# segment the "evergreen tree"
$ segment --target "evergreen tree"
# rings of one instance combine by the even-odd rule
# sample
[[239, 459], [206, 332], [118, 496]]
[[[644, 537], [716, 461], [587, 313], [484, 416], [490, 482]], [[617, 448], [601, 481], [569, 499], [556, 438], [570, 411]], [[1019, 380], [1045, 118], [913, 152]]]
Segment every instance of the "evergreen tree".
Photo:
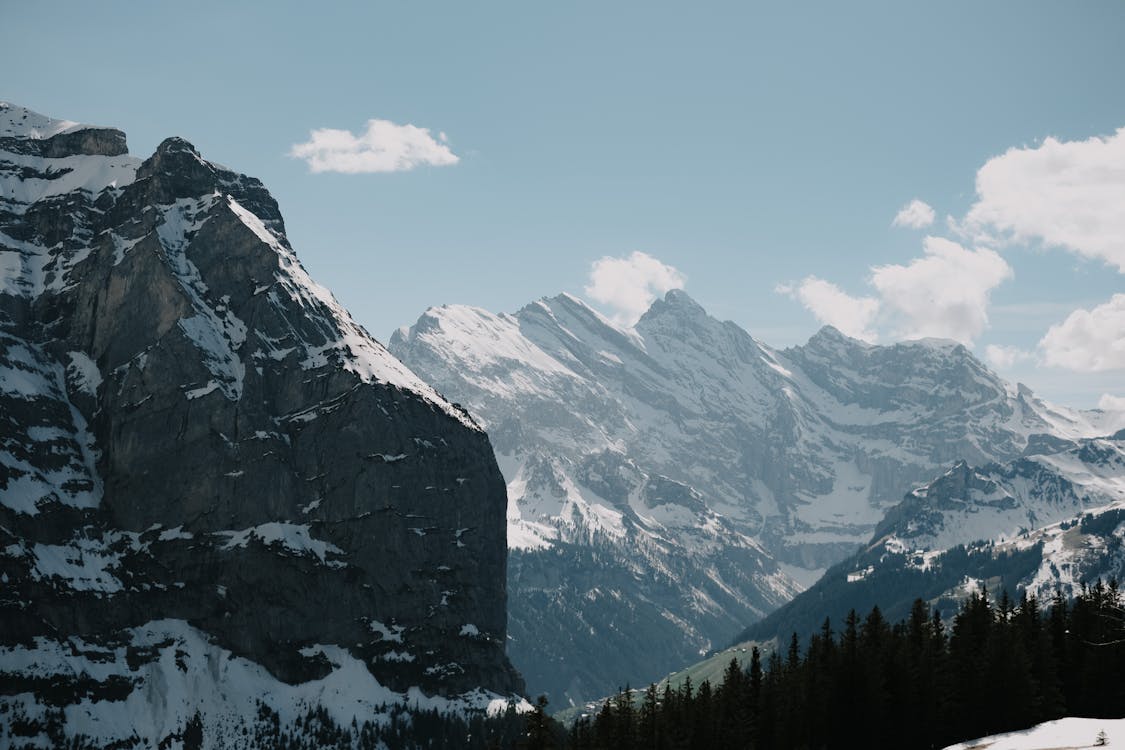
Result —
[[652, 682], [646, 690], [641, 709], [638, 730], [638, 740], [637, 747], [649, 749], [655, 749], [661, 747], [658, 729], [659, 725], [658, 716], [659, 703], [656, 685]]
[[736, 659], [729, 662], [716, 689], [705, 680], [696, 692], [687, 678], [676, 692], [666, 685], [660, 701], [654, 684], [646, 691], [638, 716], [628, 689], [606, 703], [591, 727], [589, 720], [569, 734], [573, 748], [751, 748], [765, 750], [772, 748], [939, 747], [980, 736], [1022, 728], [1062, 715], [1119, 717], [1125, 714], [1125, 696], [1119, 675], [1125, 670], [1125, 617], [1116, 583], [1094, 582], [1069, 602], [1057, 594], [1046, 612], [1033, 597], [1022, 596], [1017, 603], [1002, 591], [994, 606], [985, 591], [970, 595], [955, 613], [948, 637], [939, 609], [929, 615], [925, 602], [915, 601], [907, 618], [890, 626], [877, 606], [861, 621], [853, 610], [837, 635], [827, 620], [801, 653], [800, 641], [791, 637], [784, 651], [771, 650], [764, 670], [761, 650], [752, 647], [749, 667], [744, 670]]
[[548, 700], [545, 695], [540, 695], [537, 700], [533, 709], [529, 715], [527, 733], [527, 750], [549, 750], [554, 747], [551, 729], [546, 711]]

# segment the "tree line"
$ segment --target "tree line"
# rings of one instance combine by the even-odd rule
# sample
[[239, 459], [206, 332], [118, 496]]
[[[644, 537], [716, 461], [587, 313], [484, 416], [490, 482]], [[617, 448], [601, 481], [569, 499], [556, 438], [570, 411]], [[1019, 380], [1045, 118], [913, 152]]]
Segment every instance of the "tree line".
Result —
[[915, 601], [908, 617], [891, 625], [876, 606], [862, 620], [853, 609], [838, 629], [828, 619], [803, 647], [795, 633], [786, 646], [764, 656], [756, 646], [745, 669], [733, 658], [719, 684], [683, 682], [679, 687], [650, 685], [642, 696], [627, 688], [605, 702], [597, 714], [580, 718], [565, 737], [541, 730], [541, 708], [529, 717], [529, 729], [520, 745], [535, 750], [550, 747], [614, 750], [848, 748], [932, 748], [991, 734], [1023, 728], [1062, 716], [1125, 717], [1125, 614], [1117, 584], [1098, 582], [1068, 600], [1058, 593], [1045, 608], [1031, 595], [1014, 601], [1005, 593], [994, 599], [985, 590], [970, 595], [948, 625], [921, 600]]

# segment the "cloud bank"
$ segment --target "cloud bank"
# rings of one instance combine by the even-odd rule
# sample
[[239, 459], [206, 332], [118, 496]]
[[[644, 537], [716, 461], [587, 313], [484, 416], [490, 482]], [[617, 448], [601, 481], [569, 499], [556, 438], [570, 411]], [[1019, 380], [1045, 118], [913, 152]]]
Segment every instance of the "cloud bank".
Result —
[[879, 310], [880, 304], [878, 299], [871, 297], [854, 297], [848, 294], [832, 283], [810, 275], [796, 285], [780, 285], [776, 288], [777, 292], [789, 295], [800, 302], [823, 324], [832, 325], [846, 335], [875, 344], [878, 338], [877, 334], [871, 327]]
[[687, 278], [678, 270], [643, 252], [635, 251], [625, 258], [603, 257], [592, 264], [585, 292], [592, 300], [613, 307], [611, 316], [616, 323], [626, 326], [634, 325], [657, 297], [672, 289], [683, 288]]
[[305, 161], [313, 173], [332, 172], [353, 174], [362, 173], [382, 173], [408, 171], [422, 165], [445, 166], [458, 163], [459, 159], [447, 145], [445, 134], [441, 132], [436, 140], [427, 129], [408, 124], [400, 125], [388, 120], [372, 119], [367, 121], [366, 130], [357, 136], [346, 130], [325, 128], [311, 131], [309, 141], [292, 145], [289, 155]]

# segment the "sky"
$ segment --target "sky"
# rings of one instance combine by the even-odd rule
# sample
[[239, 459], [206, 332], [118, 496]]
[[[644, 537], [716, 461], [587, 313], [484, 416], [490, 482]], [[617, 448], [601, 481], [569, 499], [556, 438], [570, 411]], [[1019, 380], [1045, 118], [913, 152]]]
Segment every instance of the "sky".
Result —
[[262, 179], [282, 207], [290, 241], [307, 268], [381, 341], [435, 304], [464, 303], [509, 313], [542, 296], [571, 292], [628, 326], [656, 295], [681, 286], [712, 314], [779, 348], [802, 343], [824, 323], [878, 344], [926, 336], [958, 338], [1003, 375], [1062, 405], [1125, 408], [1125, 130], [1125, 2], [527, 3], [226, 3], [28, 3], [0, 0], [0, 98], [55, 117], [121, 127], [134, 154], [145, 157], [168, 135], [187, 138], [209, 159]]

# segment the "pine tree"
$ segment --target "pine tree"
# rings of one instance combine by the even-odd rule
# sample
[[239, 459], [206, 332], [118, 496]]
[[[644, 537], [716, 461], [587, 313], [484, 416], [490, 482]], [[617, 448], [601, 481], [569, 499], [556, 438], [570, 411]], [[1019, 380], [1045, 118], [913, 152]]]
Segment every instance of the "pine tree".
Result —
[[528, 750], [549, 750], [554, 747], [550, 721], [546, 713], [548, 702], [546, 695], [539, 695], [535, 705], [528, 718], [527, 733]]
[[759, 649], [756, 645], [752, 647], [750, 664], [747, 674], [747, 700], [750, 723], [748, 740], [751, 747], [757, 747], [760, 742], [760, 727], [761, 721], [763, 677], [761, 659], [761, 654]]
[[659, 704], [657, 690], [655, 683], [651, 683], [645, 693], [640, 714], [638, 732], [638, 746], [647, 750], [660, 747], [658, 731], [658, 714]]

